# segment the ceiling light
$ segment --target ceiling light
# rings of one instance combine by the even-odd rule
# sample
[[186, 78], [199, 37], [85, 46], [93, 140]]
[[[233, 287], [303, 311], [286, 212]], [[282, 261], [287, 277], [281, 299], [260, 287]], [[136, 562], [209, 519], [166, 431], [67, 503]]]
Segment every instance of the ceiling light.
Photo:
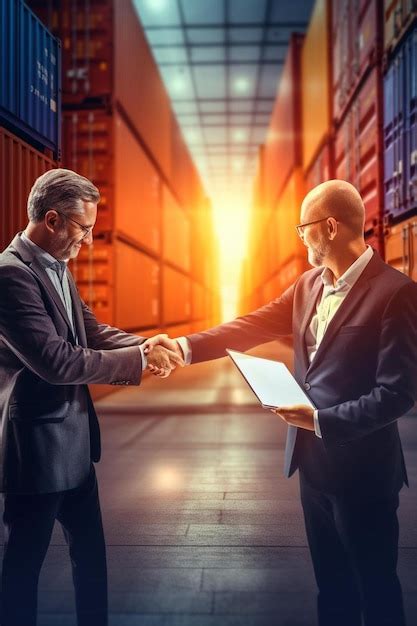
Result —
[[233, 140], [237, 142], [241, 142], [245, 141], [247, 137], [247, 133], [245, 130], [241, 129], [238, 129], [233, 132]]
[[146, 4], [148, 8], [152, 11], [157, 12], [163, 11], [167, 6], [167, 0], [146, 0]]
[[234, 88], [236, 92], [241, 93], [245, 93], [249, 90], [250, 82], [246, 77], [242, 76], [243, 77], [238, 77], [234, 82]]
[[170, 82], [170, 86], [172, 91], [176, 93], [180, 93], [184, 91], [186, 87], [186, 81], [183, 75], [176, 75]]

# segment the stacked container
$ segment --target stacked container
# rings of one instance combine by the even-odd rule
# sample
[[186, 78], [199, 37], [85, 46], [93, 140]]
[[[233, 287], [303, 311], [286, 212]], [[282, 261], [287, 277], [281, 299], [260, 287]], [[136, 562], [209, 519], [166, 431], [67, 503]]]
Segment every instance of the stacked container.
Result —
[[1, 223], [0, 240], [1, 249], [7, 246], [16, 232], [24, 228], [27, 222], [26, 206], [28, 193], [36, 178], [49, 169], [55, 167], [60, 151], [60, 86], [61, 82], [60, 65], [60, 44], [21, 0], [2, 0], [0, 7], [0, 216]]
[[334, 4], [333, 21], [333, 114], [335, 133], [334, 144], [335, 166], [335, 176], [353, 183], [363, 198], [365, 206], [365, 230], [367, 241], [383, 254], [382, 235], [383, 184], [382, 121], [383, 106], [381, 73], [382, 69], [382, 5], [376, 0], [365, 0], [358, 2], [344, 0]]
[[302, 56], [305, 44], [303, 35], [294, 34], [291, 38], [264, 147], [260, 150], [253, 194], [248, 255], [248, 259], [257, 259], [254, 263], [247, 262], [241, 278], [241, 283], [244, 290], [241, 297], [241, 311], [245, 312], [258, 307], [279, 296], [297, 277], [305, 268], [305, 250], [294, 228], [299, 221], [300, 206], [304, 192], [304, 184], [302, 168], [302, 127], [301, 70]]
[[415, 279], [416, 275], [415, 263], [417, 258], [416, 216], [417, 210], [417, 27], [416, 20], [404, 19], [404, 13], [399, 11], [397, 6], [396, 29], [387, 23], [393, 20], [392, 12], [386, 12], [386, 32], [397, 32], [397, 37], [385, 37], [386, 53], [386, 70], [384, 80], [384, 147], [385, 163], [384, 186], [385, 205], [384, 209], [386, 260]]
[[[98, 210], [94, 244], [80, 254], [72, 268], [80, 291], [87, 302], [102, 320], [131, 331], [152, 333], [163, 329], [175, 334], [190, 332], [193, 324], [206, 319], [209, 326], [218, 321], [211, 316], [218, 286], [200, 276], [191, 251], [195, 225], [204, 197], [204, 191], [170, 106], [170, 102], [131, 0], [92, 0], [87, 3], [80, 0], [44, 1], [32, 0], [32, 4], [62, 39], [63, 77], [63, 164], [89, 178], [99, 187], [102, 197]], [[214, 276], [212, 255], [206, 254], [206, 261], [211, 266], [210, 277]], [[200, 257], [211, 245], [209, 239], [200, 250]]]

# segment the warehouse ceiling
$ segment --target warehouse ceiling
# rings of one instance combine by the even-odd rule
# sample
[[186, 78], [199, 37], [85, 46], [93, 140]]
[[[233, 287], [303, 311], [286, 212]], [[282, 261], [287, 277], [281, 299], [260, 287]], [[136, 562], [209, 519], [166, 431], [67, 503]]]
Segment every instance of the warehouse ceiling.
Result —
[[149, 41], [186, 140], [209, 194], [213, 197], [250, 197], [259, 147], [264, 141], [291, 32], [304, 32], [309, 21], [313, 0], [133, 0]]

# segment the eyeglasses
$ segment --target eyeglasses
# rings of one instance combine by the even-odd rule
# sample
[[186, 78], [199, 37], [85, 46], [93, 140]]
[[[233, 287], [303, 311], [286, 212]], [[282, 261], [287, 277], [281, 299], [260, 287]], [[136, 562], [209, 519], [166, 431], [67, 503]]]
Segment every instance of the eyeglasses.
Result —
[[[296, 225], [296, 229], [299, 236], [302, 237], [303, 235], [304, 228], [310, 225], [324, 221], [330, 218], [335, 219], [333, 216], [328, 216], [326, 217], [320, 218], [320, 219], [305, 223]], [[336, 220], [336, 224], [340, 222]]]
[[66, 219], [67, 219], [73, 222], [79, 226], [82, 230], [84, 232], [83, 239], [92, 233], [93, 227], [94, 226], [87, 226], [85, 225], [80, 223], [74, 219], [63, 213], [55, 209], [56, 212]]

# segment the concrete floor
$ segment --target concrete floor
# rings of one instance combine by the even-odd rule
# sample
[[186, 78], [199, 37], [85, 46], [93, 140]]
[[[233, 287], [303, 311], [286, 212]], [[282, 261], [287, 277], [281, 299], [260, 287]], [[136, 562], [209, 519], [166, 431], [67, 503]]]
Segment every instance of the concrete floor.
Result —
[[[146, 378], [140, 388], [123, 390], [96, 403], [100, 413], [103, 437], [103, 458], [97, 467], [108, 550], [111, 626], [315, 626], [315, 584], [306, 541], [299, 501], [297, 476], [288, 481], [282, 477], [285, 426], [273, 414], [258, 407], [256, 400], [232, 364], [225, 360], [199, 365], [177, 372], [168, 380]], [[411, 486], [401, 492], [400, 570], [409, 625], [417, 624], [417, 444], [416, 418], [405, 417], [400, 422]], [[75, 620], [70, 565], [66, 547], [60, 528], [56, 527], [41, 577], [39, 599], [40, 613], [39, 626], [74, 626]], [[274, 346], [274, 356], [291, 362], [290, 350]], [[257, 351], [270, 355], [270, 346]]]

